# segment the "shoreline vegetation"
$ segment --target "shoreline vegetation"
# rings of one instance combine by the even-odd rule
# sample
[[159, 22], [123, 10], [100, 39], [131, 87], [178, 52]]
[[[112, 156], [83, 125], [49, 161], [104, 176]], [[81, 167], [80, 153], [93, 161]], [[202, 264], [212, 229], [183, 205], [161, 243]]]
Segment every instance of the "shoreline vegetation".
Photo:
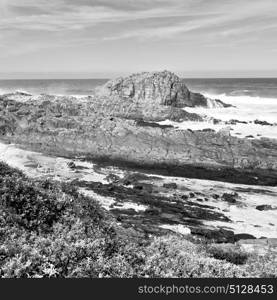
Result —
[[143, 239], [137, 237], [134, 231], [117, 225], [113, 217], [94, 200], [78, 193], [72, 184], [59, 183], [48, 180], [33, 180], [25, 176], [21, 171], [14, 169], [0, 162], [0, 203], [1, 207], [0, 216], [1, 227], [0, 236], [1, 243], [0, 250], [0, 275], [5, 278], [14, 277], [40, 278], [45, 277], [158, 277], [277, 277], [275, 265], [276, 253], [271, 253], [265, 256], [250, 255], [229, 244], [214, 244], [204, 240], [195, 239], [189, 236], [185, 237], [177, 234], [165, 235]]

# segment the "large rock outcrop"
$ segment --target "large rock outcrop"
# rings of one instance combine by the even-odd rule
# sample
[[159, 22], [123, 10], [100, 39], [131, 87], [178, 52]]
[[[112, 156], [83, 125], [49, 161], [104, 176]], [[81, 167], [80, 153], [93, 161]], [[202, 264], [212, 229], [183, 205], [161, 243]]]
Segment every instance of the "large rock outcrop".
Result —
[[93, 102], [88, 100], [79, 102], [74, 98], [63, 97], [45, 100], [19, 102], [7, 99], [0, 100], [0, 110], [1, 140], [20, 144], [30, 149], [44, 152], [72, 157], [81, 155], [96, 160], [107, 160], [111, 163], [121, 163], [125, 166], [129, 164], [139, 167], [152, 168], [153, 172], [159, 169], [174, 175], [222, 180], [254, 184], [262, 184], [277, 185], [277, 141], [268, 139], [255, 140], [241, 139], [220, 133], [200, 131], [180, 130], [166, 126], [161, 126], [156, 123], [124, 118], [110, 115], [105, 112], [95, 108]]
[[110, 81], [96, 91], [99, 95], [116, 96], [126, 100], [126, 99], [144, 103], [150, 103], [158, 105], [163, 105], [175, 107], [191, 107], [200, 106], [209, 107], [211, 106], [226, 107], [230, 106], [218, 100], [209, 99], [198, 93], [194, 93], [190, 91], [185, 84], [185, 81], [173, 73], [168, 71], [164, 71], [162, 72], [146, 72], [135, 74], [125, 78], [121, 77]]

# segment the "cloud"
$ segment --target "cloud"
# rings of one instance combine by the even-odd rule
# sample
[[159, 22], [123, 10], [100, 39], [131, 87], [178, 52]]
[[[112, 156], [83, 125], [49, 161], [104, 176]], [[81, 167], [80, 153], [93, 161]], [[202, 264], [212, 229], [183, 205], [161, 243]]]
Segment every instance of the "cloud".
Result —
[[[168, 6], [168, 1], [166, 0], [151, 0], [153, 1], [145, 0], [78, 0], [80, 1], [72, 0], [64, 0], [65, 5], [69, 5], [74, 7], [78, 6], [78, 7], [82, 6], [91, 7], [104, 7], [117, 10], [124, 11], [144, 11], [150, 9], [154, 7]], [[176, 0], [171, 0], [171, 5], [181, 4], [180, 3], [180, 1]], [[184, 3], [187, 2], [191, 2], [191, 0], [185, 0]]]
[[[183, 40], [189, 37], [196, 41], [201, 39], [208, 43], [215, 39], [225, 39], [248, 34], [252, 32], [258, 33], [275, 30], [277, 24], [275, 14], [277, 7], [277, 0], [208, 0], [117, 0], [58, 0], [52, 1], [40, 0], [0, 0], [0, 33], [1, 39], [6, 46], [1, 48], [7, 53], [10, 43], [10, 49], [17, 45], [21, 52], [35, 51], [44, 47], [57, 47], [65, 45], [79, 45], [97, 41], [102, 42], [115, 42], [119, 40], [134, 39], [140, 41], [151, 40], [176, 39]], [[19, 53], [11, 49], [9, 53]], [[62, 34], [63, 39], [59, 40]]]
[[[249, 16], [255, 17], [264, 13], [272, 13], [271, 7], [273, 4], [276, 8], [276, 3], [269, 0], [258, 1], [256, 0], [247, 0], [239, 4], [238, 1], [218, 0], [205, 1], [177, 0], [173, 0], [169, 2], [164, 0], [119, 0], [115, 1], [109, 0], [58, 0], [54, 1], [36, 0], [25, 0], [23, 6], [22, 1], [16, 0], [1, 0], [3, 10], [6, 16], [0, 20], [0, 29], [22, 30], [55, 31], [82, 29], [104, 23], [120, 23], [129, 22], [137, 20], [147, 20], [151, 19], [155, 27], [155, 19], [185, 17], [192, 15], [198, 18], [198, 28], [208, 25], [224, 24], [233, 20], [242, 21]], [[209, 23], [205, 17], [206, 15], [210, 17]], [[176, 20], [176, 26], [180, 27], [178, 24], [180, 20]], [[262, 3], [271, 3], [271, 6]], [[164, 29], [163, 24], [160, 29]], [[172, 30], [169, 26], [168, 31]]]
[[[150, 7], [146, 6], [143, 10], [143, 6], [135, 5], [135, 2], [119, 1], [114, 6], [114, 2], [108, 1], [85, 1], [73, 2], [68, 0], [64, 1], [56, 1], [54, 6], [41, 0], [35, 2], [30, 0], [26, 5], [19, 4], [16, 0], [11, 0], [13, 1], [5, 5], [6, 16], [0, 20], [0, 29], [7, 29], [46, 30], [53, 31], [79, 29], [103, 23], [114, 23], [155, 18], [165, 17], [169, 15], [174, 16], [183, 15], [183, 13], [179, 11], [174, 7], [170, 9], [162, 7]], [[136, 8], [141, 8], [134, 14], [130, 14], [130, 12], [126, 10], [126, 7], [135, 9]], [[122, 2], [130, 3], [125, 7]], [[163, 2], [165, 1], [154, 1], [156, 3]], [[76, 3], [84, 4], [82, 5], [76, 5]]]
[[241, 36], [254, 32], [257, 34], [260, 32], [265, 32], [276, 29], [277, 25], [276, 18], [274, 14], [273, 6], [277, 8], [277, 3], [265, 0], [272, 5], [265, 5], [259, 1], [252, 0], [252, 2], [246, 1], [239, 6], [233, 5], [228, 1], [221, 1], [216, 4], [216, 1], [210, 1], [215, 5], [206, 7], [202, 10], [191, 10], [190, 12], [194, 18], [185, 20], [185, 14], [182, 21], [175, 17], [175, 22], [172, 24], [156, 26], [156, 23], [152, 26], [140, 28], [129, 28], [113, 36], [105, 38], [105, 40], [114, 40], [134, 38], [139, 38], [140, 40], [151, 39], [174, 39], [176, 36], [187, 37], [187, 33], [196, 32], [195, 38], [203, 37], [207, 40], [213, 37], [214, 39]]

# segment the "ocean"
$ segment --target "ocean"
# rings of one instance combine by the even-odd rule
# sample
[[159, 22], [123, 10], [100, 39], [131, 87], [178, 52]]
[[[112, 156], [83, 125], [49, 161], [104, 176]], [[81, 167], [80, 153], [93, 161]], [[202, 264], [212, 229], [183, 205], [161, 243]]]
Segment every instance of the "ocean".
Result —
[[[257, 138], [262, 137], [277, 138], [277, 125], [271, 126], [264, 126], [259, 124], [255, 124], [255, 120], [264, 121], [268, 122], [272, 124], [277, 124], [277, 78], [196, 78], [192, 79], [188, 78], [184, 80], [190, 91], [199, 92], [212, 99], [219, 99], [234, 106], [229, 108], [186, 108], [187, 111], [222, 120], [227, 122], [233, 119], [248, 122], [247, 124], [231, 124], [232, 135], [243, 136], [251, 135]], [[11, 93], [18, 91], [23, 91], [34, 95], [41, 94], [68, 95], [83, 96], [92, 94], [94, 88], [105, 83], [109, 79], [60, 79], [42, 80], [39, 79], [35, 80], [0, 80], [0, 94]], [[210, 128], [217, 130], [221, 130], [223, 125], [204, 122], [193, 123], [185, 122], [176, 126], [183, 128], [197, 129]]]
[[[192, 79], [188, 78], [185, 81], [189, 89], [193, 91], [212, 95], [239, 96], [243, 96], [267, 98], [273, 98], [277, 99], [277, 78], [196, 78]], [[40, 93], [48, 94], [71, 95], [89, 95], [95, 87], [103, 84], [109, 80], [107, 79], [34, 79], [26, 80], [0, 80], [0, 94], [18, 91], [25, 91], [34, 94], [42, 94]]]
[[68, 95], [90, 95], [95, 87], [103, 84], [109, 80], [107, 79], [34, 79], [25, 79], [23, 80], [0, 80], [0, 94], [9, 93], [20, 91], [26, 92], [34, 95], [41, 94]]

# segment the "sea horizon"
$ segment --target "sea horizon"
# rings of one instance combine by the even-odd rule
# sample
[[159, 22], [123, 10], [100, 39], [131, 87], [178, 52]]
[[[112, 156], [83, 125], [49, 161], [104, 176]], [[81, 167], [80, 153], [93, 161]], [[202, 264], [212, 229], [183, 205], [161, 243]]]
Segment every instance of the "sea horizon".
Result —
[[[199, 78], [193, 77], [182, 77], [188, 88], [196, 92], [203, 93], [208, 95], [217, 96], [225, 95], [226, 96], [243, 96], [267, 98], [272, 98], [277, 99], [277, 77], [255, 77], [243, 77], [239, 78], [233, 77], [216, 77], [212, 78], [208, 77]], [[110, 78], [98, 78], [52, 78], [43, 79], [45, 78], [11, 79], [0, 79], [0, 94], [13, 93], [19, 91], [34, 94], [46, 94], [69, 95], [90, 95], [93, 91], [95, 87], [105, 84]]]

